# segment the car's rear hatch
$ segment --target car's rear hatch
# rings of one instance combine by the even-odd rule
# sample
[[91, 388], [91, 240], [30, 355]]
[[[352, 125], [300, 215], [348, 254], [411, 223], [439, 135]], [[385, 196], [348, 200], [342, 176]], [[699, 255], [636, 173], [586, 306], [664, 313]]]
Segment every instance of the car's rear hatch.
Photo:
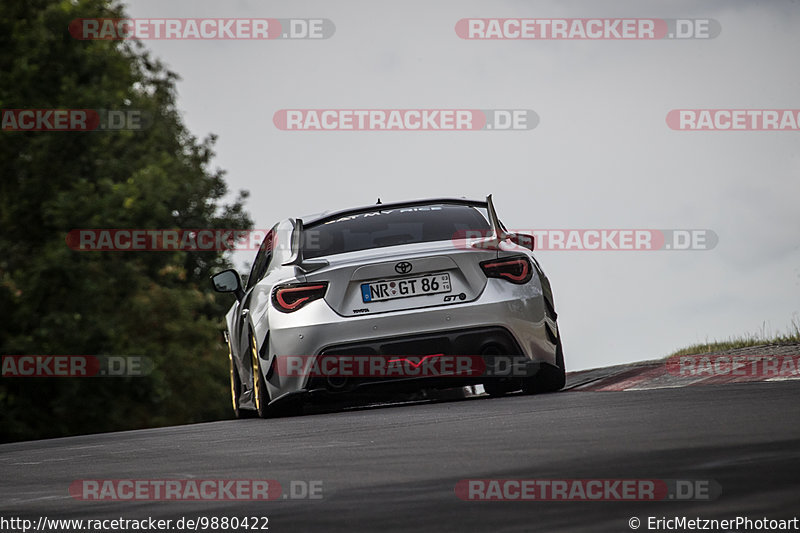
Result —
[[385, 247], [375, 250], [366, 250], [339, 254], [327, 257], [328, 265], [306, 275], [307, 281], [329, 281], [325, 300], [336, 312], [344, 316], [355, 316], [468, 302], [477, 298], [483, 290], [487, 280], [480, 267], [480, 262], [497, 257], [497, 251], [457, 248], [451, 240]]

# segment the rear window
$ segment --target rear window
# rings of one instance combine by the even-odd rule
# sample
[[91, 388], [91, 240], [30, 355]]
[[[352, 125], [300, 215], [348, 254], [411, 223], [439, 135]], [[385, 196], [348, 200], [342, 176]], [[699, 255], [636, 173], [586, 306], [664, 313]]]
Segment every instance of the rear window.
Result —
[[302, 247], [304, 258], [313, 258], [350, 252], [406, 244], [450, 240], [459, 232], [471, 230], [489, 230], [489, 225], [485, 209], [462, 205], [439, 204], [380, 210], [344, 216], [321, 224], [307, 226], [304, 231]]

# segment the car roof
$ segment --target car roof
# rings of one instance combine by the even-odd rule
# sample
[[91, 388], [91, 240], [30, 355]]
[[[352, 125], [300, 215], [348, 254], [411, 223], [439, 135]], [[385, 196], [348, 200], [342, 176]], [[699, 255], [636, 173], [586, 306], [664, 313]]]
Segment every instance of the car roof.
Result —
[[427, 205], [443, 204], [460, 205], [487, 208], [489, 204], [484, 200], [472, 200], [464, 198], [432, 198], [390, 203], [381, 203], [335, 211], [328, 211], [301, 217], [304, 226], [321, 223], [336, 219], [345, 216], [375, 211], [380, 206], [379, 210], [396, 209]]

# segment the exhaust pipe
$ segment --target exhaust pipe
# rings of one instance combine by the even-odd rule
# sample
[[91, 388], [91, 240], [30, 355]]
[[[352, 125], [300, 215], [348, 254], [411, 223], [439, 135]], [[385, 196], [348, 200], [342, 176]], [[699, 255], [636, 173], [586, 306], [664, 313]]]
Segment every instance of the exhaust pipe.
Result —
[[345, 377], [330, 376], [326, 378], [326, 385], [328, 390], [335, 392], [340, 392], [347, 388], [349, 379]]

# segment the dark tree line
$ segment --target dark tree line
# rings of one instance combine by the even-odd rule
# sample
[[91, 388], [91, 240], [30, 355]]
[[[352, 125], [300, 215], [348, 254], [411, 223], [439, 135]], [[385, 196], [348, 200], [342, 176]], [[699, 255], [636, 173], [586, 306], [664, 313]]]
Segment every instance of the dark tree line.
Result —
[[79, 17], [124, 17], [121, 6], [103, 1], [11, 0], [0, 3], [0, 109], [133, 109], [147, 112], [150, 126], [142, 131], [46, 132], [0, 132], [0, 354], [48, 354], [71, 355], [119, 354], [148, 356], [156, 366], [147, 378], [0, 378], [0, 441], [7, 441], [202, 421], [228, 416], [227, 361], [219, 330], [229, 299], [210, 290], [208, 275], [229, 265], [220, 252], [83, 252], [70, 249], [64, 239], [69, 230], [83, 228], [251, 228], [252, 222], [243, 208], [244, 190], [232, 204], [222, 203], [227, 190], [222, 171], [210, 169], [214, 138], [199, 140], [187, 131], [176, 108], [176, 77], [135, 42], [74, 40], [68, 32], [69, 22]]

